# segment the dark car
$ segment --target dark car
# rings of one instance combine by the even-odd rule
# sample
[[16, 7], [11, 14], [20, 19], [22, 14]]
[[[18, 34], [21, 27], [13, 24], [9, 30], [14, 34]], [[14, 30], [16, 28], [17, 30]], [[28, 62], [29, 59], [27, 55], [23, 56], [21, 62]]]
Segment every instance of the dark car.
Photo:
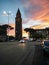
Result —
[[44, 55], [49, 54], [49, 40], [45, 40], [43, 44], [43, 49]]

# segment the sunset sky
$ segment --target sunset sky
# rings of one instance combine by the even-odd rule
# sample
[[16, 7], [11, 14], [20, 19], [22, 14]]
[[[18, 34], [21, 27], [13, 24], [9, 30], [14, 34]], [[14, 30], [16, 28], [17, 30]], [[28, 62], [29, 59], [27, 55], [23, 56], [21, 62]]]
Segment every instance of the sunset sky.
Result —
[[[5, 15], [4, 17], [3, 14], [6, 11], [8, 13], [10, 10], [11, 14], [13, 14], [13, 15], [10, 15], [10, 17], [9, 17], [9, 24], [14, 24], [15, 23], [15, 16], [16, 16], [16, 13], [18, 9], [19, 8], [21, 12], [21, 15], [22, 15], [22, 25], [23, 25], [23, 28], [27, 28], [27, 27], [34, 27], [34, 28], [44, 28], [49, 26], [49, 0], [0, 0], [0, 24], [6, 24], [7, 23], [8, 24], [8, 17]], [[37, 26], [37, 27], [36, 26]], [[39, 26], [39, 27], [38, 27]]]

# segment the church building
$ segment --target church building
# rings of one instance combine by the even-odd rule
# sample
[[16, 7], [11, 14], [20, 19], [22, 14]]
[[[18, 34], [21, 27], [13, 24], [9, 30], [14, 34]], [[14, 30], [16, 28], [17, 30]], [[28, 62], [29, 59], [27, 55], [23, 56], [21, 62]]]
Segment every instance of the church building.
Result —
[[19, 9], [18, 10], [16, 14], [15, 21], [15, 39], [18, 40], [22, 39], [22, 22], [21, 13]]

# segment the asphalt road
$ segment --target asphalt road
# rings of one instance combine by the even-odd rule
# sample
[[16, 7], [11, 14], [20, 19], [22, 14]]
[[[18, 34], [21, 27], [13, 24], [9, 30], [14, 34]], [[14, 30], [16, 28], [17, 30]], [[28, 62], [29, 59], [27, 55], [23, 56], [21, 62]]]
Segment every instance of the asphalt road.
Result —
[[43, 54], [42, 47], [41, 49], [40, 42], [31, 42], [21, 43], [14, 41], [16, 42], [2, 42], [4, 43], [0, 42], [0, 65], [49, 65], [49, 58], [45, 57]]

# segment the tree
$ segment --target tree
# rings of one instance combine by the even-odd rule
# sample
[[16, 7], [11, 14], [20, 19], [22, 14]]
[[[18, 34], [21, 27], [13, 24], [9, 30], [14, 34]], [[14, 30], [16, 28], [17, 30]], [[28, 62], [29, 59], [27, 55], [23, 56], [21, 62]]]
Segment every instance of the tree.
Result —
[[11, 30], [14, 28], [6, 24], [3, 25], [0, 25], [0, 37], [1, 41], [3, 38], [5, 41], [5, 37], [7, 40], [7, 29], [9, 28]]
[[33, 36], [36, 32], [34, 29], [30, 28], [25, 28], [24, 31], [29, 32], [30, 35], [28, 36], [33, 38]]

